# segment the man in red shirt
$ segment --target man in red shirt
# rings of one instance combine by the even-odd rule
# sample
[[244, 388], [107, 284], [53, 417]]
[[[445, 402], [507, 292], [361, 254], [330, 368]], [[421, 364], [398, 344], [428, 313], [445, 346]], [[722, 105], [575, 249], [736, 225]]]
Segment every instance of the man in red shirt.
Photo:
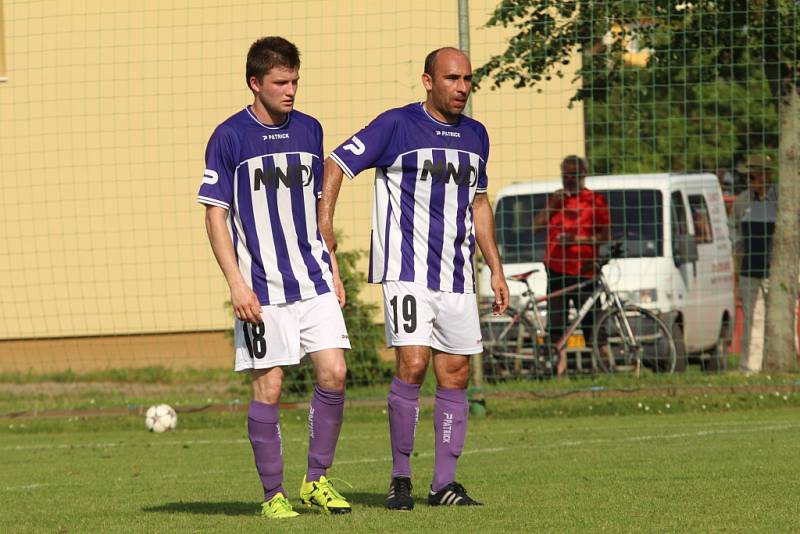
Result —
[[[533, 222], [534, 230], [547, 228], [547, 247], [544, 261], [548, 275], [548, 293], [579, 283], [595, 274], [594, 266], [599, 246], [610, 238], [610, 220], [608, 206], [603, 195], [591, 191], [583, 185], [588, 169], [585, 160], [572, 154], [563, 160], [561, 166], [563, 188], [552, 193], [545, 208], [537, 213]], [[551, 342], [555, 343], [561, 338], [568, 324], [569, 303], [571, 299], [576, 309], [580, 309], [594, 289], [590, 286], [549, 299], [548, 320]], [[601, 310], [599, 301], [582, 321], [581, 325], [587, 344], [591, 343], [595, 318]], [[566, 350], [561, 350], [556, 374], [563, 375], [567, 369]]]

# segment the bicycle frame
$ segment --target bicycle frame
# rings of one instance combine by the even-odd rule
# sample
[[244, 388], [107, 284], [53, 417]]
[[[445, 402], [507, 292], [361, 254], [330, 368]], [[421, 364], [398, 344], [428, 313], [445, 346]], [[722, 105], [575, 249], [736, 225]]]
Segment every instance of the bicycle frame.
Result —
[[[531, 289], [527, 278], [517, 281], [525, 283], [527, 288], [526, 294], [530, 297], [522, 313], [526, 310], [532, 309], [535, 326], [540, 331], [545, 332], [544, 326], [538, 313], [537, 304], [596, 283], [594, 291], [577, 312], [575, 319], [571, 321], [561, 338], [551, 346], [559, 353], [567, 344], [570, 338], [578, 328], [583, 320], [598, 300], [605, 295], [609, 305], [619, 310], [623, 329], [629, 344], [635, 350], [637, 355], [641, 353], [641, 346], [638, 342], [632, 328], [625, 315], [623, 303], [616, 293], [611, 291], [603, 273], [598, 269], [597, 273], [593, 278], [565, 287], [543, 296], [536, 297]], [[518, 316], [512, 319], [512, 323], [504, 332], [508, 331], [520, 321]], [[639, 366], [637, 361], [637, 373]]]

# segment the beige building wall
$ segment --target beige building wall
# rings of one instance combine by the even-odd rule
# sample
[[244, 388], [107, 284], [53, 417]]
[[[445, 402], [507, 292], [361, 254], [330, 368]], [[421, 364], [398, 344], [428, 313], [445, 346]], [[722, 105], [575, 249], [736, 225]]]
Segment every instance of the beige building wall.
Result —
[[[209, 248], [203, 224], [203, 209], [194, 200], [203, 173], [205, 145], [214, 126], [253, 100], [244, 83], [244, 59], [250, 42], [263, 35], [280, 34], [296, 42], [304, 56], [297, 108], [318, 117], [324, 126], [328, 151], [385, 109], [424, 99], [420, 78], [424, 56], [431, 48], [458, 43], [456, 1], [241, 1], [227, 3], [215, 1], [87, 0], [80, 2], [3, 1], [7, 82], [0, 84], [0, 172], [2, 179], [0, 254], [0, 339], [14, 339], [219, 330], [229, 327], [228, 291]], [[483, 90], [473, 97], [473, 115], [487, 126], [493, 144], [489, 163], [490, 193], [514, 181], [556, 177], [558, 161], [567, 153], [584, 153], [582, 108], [566, 109], [573, 90], [570, 71], [564, 80], [557, 79], [536, 90]], [[371, 173], [365, 173], [343, 187], [335, 221], [344, 233], [343, 248], [367, 248], [372, 182]], [[495, 1], [471, 1], [473, 66], [505, 48], [500, 31], [481, 29]]]
[[6, 73], [5, 50], [4, 20], [3, 13], [3, 2], [0, 1], [0, 82], [6, 81]]

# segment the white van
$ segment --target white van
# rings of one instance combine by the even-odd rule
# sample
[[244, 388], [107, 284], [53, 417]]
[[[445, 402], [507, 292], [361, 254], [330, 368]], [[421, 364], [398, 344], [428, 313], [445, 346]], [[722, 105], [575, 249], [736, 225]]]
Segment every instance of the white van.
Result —
[[[622, 257], [613, 260], [602, 269], [612, 287], [625, 300], [659, 312], [672, 329], [679, 352], [676, 370], [684, 370], [690, 357], [697, 358], [706, 370], [725, 370], [727, 360], [727, 349], [733, 331], [735, 312], [733, 265], [724, 202], [717, 178], [710, 174], [639, 174], [587, 177], [585, 185], [590, 189], [604, 194], [610, 208], [612, 240], [622, 243]], [[495, 203], [496, 237], [506, 276], [537, 269], [531, 280], [534, 293], [546, 295], [547, 283], [543, 261], [546, 236], [544, 231], [532, 232], [533, 217], [546, 203], [548, 194], [562, 187], [560, 181], [516, 183], [498, 191]], [[479, 294], [482, 303], [492, 301], [489, 270], [482, 264], [479, 271]], [[524, 288], [522, 284], [509, 282], [512, 307]]]

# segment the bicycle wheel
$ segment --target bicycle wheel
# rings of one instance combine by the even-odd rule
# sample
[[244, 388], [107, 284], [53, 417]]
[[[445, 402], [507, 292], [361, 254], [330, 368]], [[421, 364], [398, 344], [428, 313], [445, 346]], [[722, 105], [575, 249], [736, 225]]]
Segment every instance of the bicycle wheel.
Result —
[[[625, 371], [634, 370], [638, 359], [655, 373], [673, 373], [676, 365], [676, 347], [669, 328], [657, 315], [649, 310], [628, 304], [624, 310], [624, 320], [620, 310], [613, 308], [606, 309], [595, 326], [593, 338], [593, 358], [596, 370], [603, 372]], [[636, 344], [627, 333], [624, 321], [630, 325]], [[604, 347], [608, 349], [606, 354]]]
[[538, 377], [551, 374], [552, 363], [545, 343], [540, 341], [530, 320], [517, 310], [510, 308], [501, 316], [493, 316], [490, 311], [481, 314], [481, 326], [484, 349], [484, 368], [486, 373], [496, 381], [511, 377]]

